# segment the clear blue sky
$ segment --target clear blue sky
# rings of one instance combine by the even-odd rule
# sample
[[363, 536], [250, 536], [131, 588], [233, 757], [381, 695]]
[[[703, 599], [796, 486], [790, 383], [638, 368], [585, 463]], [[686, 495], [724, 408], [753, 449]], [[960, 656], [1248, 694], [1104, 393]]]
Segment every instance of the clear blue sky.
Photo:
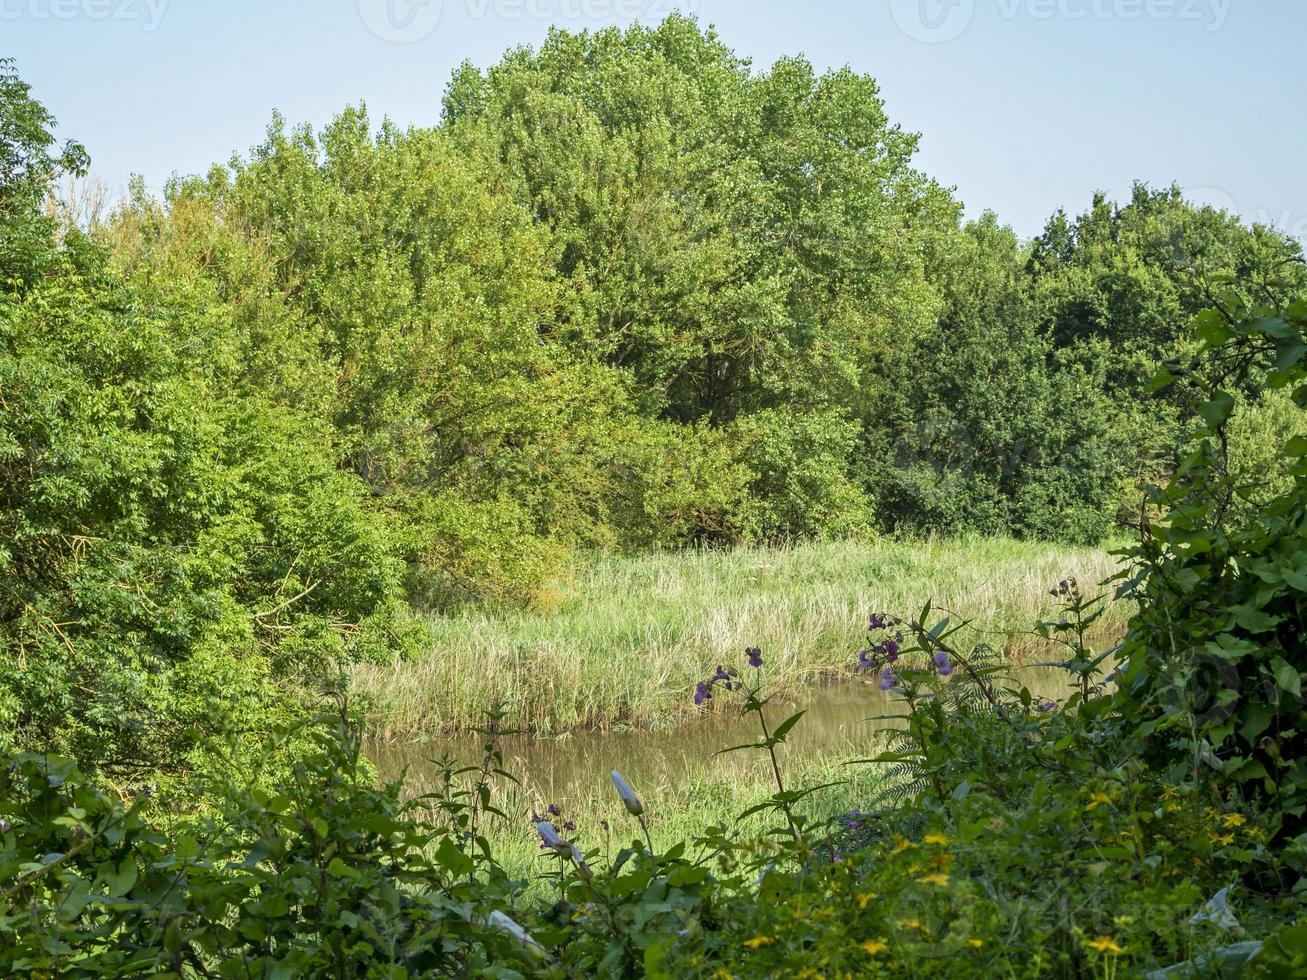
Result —
[[1299, 0], [861, 0], [427, 0], [411, 6], [408, 0], [0, 0], [0, 55], [16, 56], [20, 71], [59, 120], [61, 136], [78, 138], [91, 150], [95, 173], [117, 188], [138, 172], [156, 189], [170, 173], [195, 173], [259, 142], [274, 108], [294, 122], [322, 123], [348, 103], [364, 100], [372, 113], [405, 124], [433, 124], [450, 70], [465, 58], [485, 66], [511, 45], [538, 43], [551, 23], [576, 29], [659, 18], [675, 7], [717, 26], [725, 42], [762, 68], [782, 54], [802, 52], [821, 68], [848, 64], [879, 79], [892, 118], [924, 136], [918, 163], [957, 192], [972, 214], [991, 207], [1024, 236], [1035, 234], [1055, 208], [1082, 211], [1097, 188], [1121, 197], [1134, 179], [1193, 188], [1196, 195], [1307, 237], [1307, 4]]

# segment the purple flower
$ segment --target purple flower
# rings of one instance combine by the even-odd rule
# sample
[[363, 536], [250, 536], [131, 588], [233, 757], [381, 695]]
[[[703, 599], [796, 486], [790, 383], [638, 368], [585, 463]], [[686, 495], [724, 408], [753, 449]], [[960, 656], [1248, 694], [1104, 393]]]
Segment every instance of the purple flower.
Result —
[[888, 691], [894, 687], [895, 679], [892, 669], [888, 666], [884, 668], [879, 686], [882, 691]]
[[716, 673], [709, 681], [710, 685], [719, 682], [724, 682], [729, 684], [731, 680], [731, 674], [727, 672], [723, 666], [719, 665]]
[[701, 706], [712, 697], [711, 690], [711, 685], [707, 682], [699, 682], [694, 696], [694, 705]]
[[885, 643], [883, 649], [889, 663], [893, 663], [897, 661], [900, 650], [899, 644], [891, 639]]
[[569, 820], [564, 823], [564, 830], [570, 832], [574, 832], [576, 828], [575, 823]]
[[877, 658], [868, 650], [862, 650], [855, 671], [859, 673], [867, 672], [877, 670], [879, 665]]
[[745, 649], [748, 656], [748, 662], [751, 667], [760, 668], [763, 666], [763, 658], [761, 648], [755, 647]]
[[846, 825], [846, 829], [851, 832], [859, 829], [860, 825], [857, 821], [849, 821]]
[[1056, 710], [1057, 706], [1055, 702], [1045, 700], [1038, 706], [1038, 710], [1042, 713], [1048, 713]]
[[950, 676], [953, 671], [953, 667], [947, 653], [943, 651], [939, 651], [934, 655], [933, 660], [940, 676]]
[[561, 811], [557, 804], [551, 803], [547, 809], [547, 813], [552, 816], [557, 816], [561, 815]]
[[869, 626], [869, 630], [883, 630], [888, 628], [890, 624], [888, 618], [878, 613], [874, 613], [870, 615]]

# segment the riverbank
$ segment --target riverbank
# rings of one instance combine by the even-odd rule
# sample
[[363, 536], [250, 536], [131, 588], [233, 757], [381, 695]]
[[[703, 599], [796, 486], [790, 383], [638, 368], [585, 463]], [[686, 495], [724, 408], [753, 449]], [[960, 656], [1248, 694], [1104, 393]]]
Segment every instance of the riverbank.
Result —
[[[500, 740], [504, 768], [514, 779], [489, 778], [489, 803], [498, 814], [482, 828], [501, 864], [511, 875], [530, 880], [553, 868], [551, 854], [541, 851], [531, 815], [557, 811], [558, 825], [571, 824], [570, 836], [581, 846], [611, 855], [629, 843], [631, 824], [609, 776], [618, 769], [645, 800], [654, 843], [696, 839], [710, 828], [767, 800], [777, 789], [767, 753], [759, 751], [720, 752], [761, 738], [756, 717], [734, 710], [723, 711], [677, 730], [657, 733], [576, 732], [553, 737], [509, 736]], [[872, 682], [844, 682], [801, 690], [796, 698], [775, 700], [765, 711], [772, 727], [801, 709], [805, 716], [776, 751], [788, 788], [823, 787], [795, 805], [795, 812], [817, 822], [883, 801], [888, 766], [865, 761], [888, 748], [885, 731], [901, 727], [905, 704]], [[409, 799], [443, 796], [448, 770], [451, 782], [465, 791], [471, 789], [484, 756], [484, 738], [475, 734], [449, 738], [367, 745], [367, 753], [383, 783], [402, 780]], [[1067, 674], [1055, 669], [1028, 668], [1014, 672], [1013, 681], [1026, 686], [1039, 698], [1064, 699], [1069, 691]], [[761, 812], [732, 827], [740, 835], [762, 834], [773, 817]], [[829, 831], [838, 834], [842, 825], [838, 820]]]
[[[1056, 614], [1049, 586], [1070, 575], [1088, 586], [1109, 577], [1116, 565], [1105, 550], [971, 537], [959, 540], [806, 543], [783, 548], [662, 553], [636, 557], [591, 556], [580, 560], [557, 589], [557, 608], [550, 612], [522, 612], [500, 615], [475, 610], [431, 620], [428, 647], [420, 657], [388, 664], [359, 664], [352, 671], [353, 692], [368, 708], [371, 734], [381, 742], [465, 731], [481, 722], [489, 706], [502, 701], [508, 726], [550, 735], [577, 729], [670, 731], [696, 714], [689, 698], [696, 682], [719, 663], [739, 661], [746, 645], [765, 648], [772, 689], [793, 693], [833, 675], [846, 674], [857, 660], [869, 612], [913, 613], [928, 600], [976, 623], [973, 641], [1004, 646], [1015, 665], [1029, 659], [1041, 641], [1029, 632], [1038, 619]], [[1103, 622], [1105, 630], [1123, 625], [1129, 610], [1116, 607]]]

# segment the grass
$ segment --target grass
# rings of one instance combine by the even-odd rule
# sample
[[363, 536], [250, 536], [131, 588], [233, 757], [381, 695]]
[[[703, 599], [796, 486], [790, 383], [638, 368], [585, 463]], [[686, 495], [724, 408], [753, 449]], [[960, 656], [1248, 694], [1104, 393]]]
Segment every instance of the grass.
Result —
[[[370, 708], [373, 735], [384, 741], [465, 731], [480, 722], [489, 706], [502, 702], [511, 725], [547, 734], [583, 728], [671, 730], [695, 714], [688, 700], [695, 684], [721, 663], [739, 663], [746, 645], [764, 648], [772, 688], [791, 692], [851, 668], [863, 643], [867, 615], [873, 611], [914, 615], [928, 599], [976, 623], [1017, 662], [1038, 647], [1036, 637], [1022, 634], [1038, 619], [1055, 613], [1048, 589], [1061, 578], [1075, 575], [1087, 589], [1111, 575], [1115, 562], [1103, 550], [974, 538], [955, 540], [807, 543], [784, 548], [660, 553], [640, 557], [590, 556], [578, 561], [569, 580], [559, 584], [560, 602], [556, 611], [497, 614], [474, 610], [431, 620], [428, 650], [416, 657], [386, 665], [363, 664], [353, 668], [353, 690]], [[1111, 625], [1123, 624], [1127, 610], [1115, 609]]]
[[[522, 779], [521, 786], [499, 778], [492, 786], [490, 802], [505, 818], [487, 818], [481, 829], [491, 843], [496, 861], [514, 878], [531, 882], [533, 891], [548, 891], [539, 876], [557, 871], [556, 858], [542, 850], [530, 814], [545, 813], [549, 802], [560, 804], [562, 814], [553, 819], [560, 829], [570, 820], [576, 827], [566, 835], [586, 851], [599, 868], [612, 862], [620, 850], [641, 836], [639, 826], [622, 807], [607, 773], [612, 759], [597, 760], [589, 751], [571, 759], [563, 745], [554, 764], [559, 768], [578, 767], [577, 778], [549, 786], [537, 781], [510, 756], [505, 760], [509, 770]], [[642, 766], [638, 778], [626, 772], [644, 804], [655, 849], [694, 839], [715, 825], [745, 841], [785, 823], [779, 813], [765, 812], [737, 821], [735, 816], [768, 799], [777, 790], [764, 755], [754, 752], [716, 758], [706, 755], [702, 765], [661, 773]], [[837, 756], [806, 757], [791, 752], [783, 762], [787, 788], [823, 787], [794, 807], [821, 827], [835, 815], [848, 813], [854, 806], [865, 806], [884, 785], [883, 766], [844, 764], [865, 754], [848, 750]], [[414, 796], [441, 791], [442, 781], [439, 769], [410, 759], [404, 769], [406, 794]], [[397, 777], [401, 772], [383, 764], [382, 776]], [[475, 779], [467, 774], [458, 781], [466, 790]], [[842, 825], [837, 816], [828, 826], [837, 833]], [[461, 762], [477, 764], [470, 752]], [[831, 831], [818, 829], [818, 839]]]

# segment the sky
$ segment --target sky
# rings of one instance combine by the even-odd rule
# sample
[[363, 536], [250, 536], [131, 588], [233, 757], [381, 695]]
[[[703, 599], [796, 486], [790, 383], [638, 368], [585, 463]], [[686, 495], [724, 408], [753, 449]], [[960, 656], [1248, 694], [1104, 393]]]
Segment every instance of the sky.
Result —
[[445, 81], [463, 60], [489, 66], [509, 47], [538, 44], [552, 25], [574, 30], [660, 20], [674, 9], [693, 14], [760, 71], [782, 56], [802, 53], [821, 69], [847, 66], [878, 79], [891, 119], [922, 136], [917, 165], [957, 193], [971, 216], [992, 209], [1024, 237], [1034, 236], [1057, 208], [1080, 213], [1098, 190], [1122, 199], [1137, 179], [1159, 187], [1176, 182], [1194, 197], [1307, 238], [1307, 3], [1297, 0], [760, 0], [80, 0], [0, 0], [0, 57], [15, 57], [19, 73], [57, 119], [60, 138], [76, 138], [91, 152], [94, 174], [118, 191], [137, 173], [156, 191], [171, 174], [197, 174], [259, 143], [275, 109], [292, 122], [325, 123], [344, 106], [365, 101], [372, 116], [414, 126], [437, 123]]

